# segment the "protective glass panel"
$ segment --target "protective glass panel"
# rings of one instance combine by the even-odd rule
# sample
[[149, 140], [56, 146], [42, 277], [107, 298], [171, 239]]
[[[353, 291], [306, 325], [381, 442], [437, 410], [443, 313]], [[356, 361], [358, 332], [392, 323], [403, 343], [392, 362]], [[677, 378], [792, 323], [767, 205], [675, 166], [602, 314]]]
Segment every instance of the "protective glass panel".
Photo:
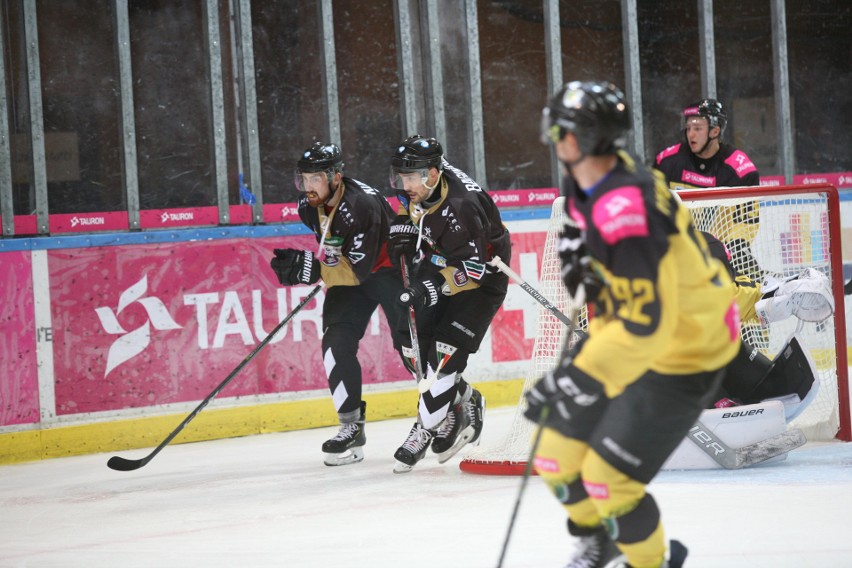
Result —
[[540, 114], [548, 96], [547, 91], [543, 14], [541, 2], [478, 3], [479, 25], [486, 169], [489, 189], [508, 189], [542, 187], [553, 187], [548, 149], [539, 143]]
[[848, 128], [852, 120], [852, 103], [849, 94], [852, 89], [852, 2], [831, 2], [831, 8], [826, 7], [826, 2], [817, 0], [786, 2], [791, 101], [793, 113], [796, 173], [852, 172], [852, 129]]
[[209, 79], [202, 9], [201, 2], [169, 2], [153, 0], [135, 0], [129, 3], [129, 16], [137, 149], [140, 208], [146, 209], [216, 205], [213, 167]]
[[252, 2], [252, 31], [256, 80], [261, 169], [264, 186], [264, 201], [270, 203], [294, 202], [299, 197], [293, 184], [292, 171], [302, 151], [316, 140], [325, 140], [327, 129], [323, 83], [324, 65], [321, 59], [321, 26], [318, 20], [318, 5], [314, 0], [301, 0], [283, 3]]
[[714, 13], [716, 57], [717, 97], [724, 105], [728, 116], [728, 124], [723, 140], [746, 152], [763, 176], [781, 174], [780, 166], [773, 77], [772, 22], [769, 2], [746, 2], [727, 0], [717, 1], [713, 3]]
[[49, 213], [69, 213], [124, 210], [126, 206], [122, 182], [118, 76], [112, 3], [101, 0], [95, 10], [89, 0], [52, 0], [37, 3], [45, 150]]
[[24, 31], [23, 10], [19, 2], [10, 2], [2, 4], [3, 26], [3, 53], [5, 58], [7, 108], [1, 111], [8, 113], [10, 157], [11, 162], [13, 210], [15, 215], [25, 215], [34, 214], [36, 208], [32, 166], [32, 152], [30, 146], [30, 109], [27, 82], [27, 68]]
[[585, 0], [569, 4], [560, 2], [560, 32], [562, 52], [563, 82], [578, 80], [610, 81], [623, 90], [625, 85], [623, 38], [621, 16], [621, 2], [617, 0]]
[[386, 189], [387, 170], [392, 152], [401, 139], [400, 96], [395, 33], [394, 9], [392, 0], [364, 2], [360, 0], [334, 0], [333, 5], [334, 30], [336, 53], [342, 151], [346, 166], [345, 173], [380, 190]]
[[661, 2], [654, 0], [638, 0], [637, 6], [640, 64], [645, 135], [646, 159], [650, 164], [656, 154], [665, 148], [681, 141], [683, 137], [680, 131], [682, 109], [687, 105], [702, 98], [701, 86], [698, 18], [696, 2]]

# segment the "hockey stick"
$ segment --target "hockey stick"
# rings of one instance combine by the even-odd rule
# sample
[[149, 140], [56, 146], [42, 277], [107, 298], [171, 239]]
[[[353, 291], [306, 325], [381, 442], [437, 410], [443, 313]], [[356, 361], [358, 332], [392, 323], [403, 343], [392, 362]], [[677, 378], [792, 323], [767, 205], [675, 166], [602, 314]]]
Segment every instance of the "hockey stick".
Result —
[[138, 469], [144, 466], [178, 435], [189, 422], [193, 420], [198, 413], [205, 408], [210, 401], [254, 358], [261, 349], [269, 343], [272, 339], [309, 301], [315, 297], [322, 288], [322, 284], [318, 284], [311, 291], [240, 363], [169, 435], [149, 454], [143, 458], [135, 460], [114, 456], [108, 460], [107, 465], [111, 469], [119, 471], [130, 471]]
[[539, 292], [525, 281], [522, 277], [503, 262], [499, 256], [495, 256], [489, 263], [503, 272], [518, 284], [529, 294], [535, 299], [558, 319], [570, 327], [574, 324], [553, 304]]
[[[408, 324], [412, 346], [412, 352], [416, 378], [419, 389], [421, 393], [428, 391], [431, 385], [426, 386], [425, 391], [420, 385], [424, 385], [424, 379], [422, 369], [419, 344], [416, 326], [415, 311], [413, 305], [408, 305]], [[403, 284], [404, 288], [408, 288], [410, 283], [409, 273], [406, 256], [400, 254], [400, 262]]]
[[[549, 406], [545, 405], [539, 418], [537, 431], [531, 447], [523, 473], [519, 490], [514, 504], [512, 513], [497, 566], [497, 568], [502, 568], [505, 556], [524, 492], [531, 474], [536, 451], [540, 442], [549, 411]], [[585, 303], [585, 288], [581, 283], [573, 299], [569, 317], [563, 316], [567, 322], [568, 330], [565, 338], [570, 338], [574, 331], [581, 306]], [[499, 263], [499, 257], [495, 257]]]

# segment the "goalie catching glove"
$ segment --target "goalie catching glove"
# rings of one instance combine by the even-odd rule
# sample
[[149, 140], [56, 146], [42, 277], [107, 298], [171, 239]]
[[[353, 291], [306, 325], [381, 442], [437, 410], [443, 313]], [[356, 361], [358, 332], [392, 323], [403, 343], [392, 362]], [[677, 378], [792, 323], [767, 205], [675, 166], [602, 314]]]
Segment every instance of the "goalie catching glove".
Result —
[[314, 284], [320, 279], [320, 265], [313, 252], [293, 249], [274, 249], [275, 256], [271, 261], [270, 265], [277, 276], [279, 281], [283, 285]]
[[763, 298], [755, 304], [755, 312], [763, 325], [783, 320], [791, 316], [795, 316], [805, 322], [820, 322], [834, 314], [835, 304], [828, 278], [821, 272], [812, 268], [806, 268], [799, 275], [782, 281], [768, 275], [762, 287]]
[[576, 419], [599, 402], [605, 399], [603, 384], [584, 373], [574, 366], [570, 358], [566, 358], [555, 370], [549, 371], [524, 395], [528, 406], [523, 416], [536, 423], [540, 423], [544, 407], [550, 407], [546, 421], [550, 425], [569, 422]]
[[561, 277], [568, 290], [570, 297], [575, 297], [581, 284], [585, 287], [586, 302], [593, 302], [600, 293], [604, 286], [604, 282], [591, 265], [591, 259], [579, 228], [573, 225], [565, 224], [559, 235], [558, 250], [561, 261]]

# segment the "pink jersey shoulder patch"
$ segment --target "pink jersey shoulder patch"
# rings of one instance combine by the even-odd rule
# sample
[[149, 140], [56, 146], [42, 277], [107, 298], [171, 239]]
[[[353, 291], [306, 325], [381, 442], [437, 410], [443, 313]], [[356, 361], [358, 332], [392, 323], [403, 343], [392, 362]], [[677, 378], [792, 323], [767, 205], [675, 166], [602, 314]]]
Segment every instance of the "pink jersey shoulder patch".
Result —
[[739, 177], [743, 177], [748, 174], [757, 171], [756, 167], [748, 156], [743, 152], [739, 150], [735, 150], [725, 161], [725, 163], [734, 169]]
[[656, 163], [659, 165], [663, 159], [664, 159], [679, 152], [681, 145], [680, 143], [667, 147], [658, 154], [656, 158]]
[[638, 186], [626, 186], [608, 192], [594, 204], [592, 212], [592, 220], [606, 244], [611, 245], [625, 238], [647, 236], [649, 233], [646, 208], [641, 191]]

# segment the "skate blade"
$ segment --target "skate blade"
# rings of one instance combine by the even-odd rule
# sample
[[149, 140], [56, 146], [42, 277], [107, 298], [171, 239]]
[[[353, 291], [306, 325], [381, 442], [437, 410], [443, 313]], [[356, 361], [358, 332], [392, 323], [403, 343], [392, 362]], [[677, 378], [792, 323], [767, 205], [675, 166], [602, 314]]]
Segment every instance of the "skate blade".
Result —
[[413, 470], [415, 466], [406, 464], [402, 462], [397, 461], [394, 465], [393, 472], [394, 474], [398, 474], [407, 473]]
[[471, 424], [460, 433], [454, 445], [443, 453], [437, 454], [438, 462], [443, 464], [457, 454], [472, 438], [475, 432], [474, 427]]
[[325, 453], [324, 464], [327, 466], [339, 466], [352, 464], [361, 462], [364, 458], [364, 453], [362, 447], [354, 447], [343, 453]]

